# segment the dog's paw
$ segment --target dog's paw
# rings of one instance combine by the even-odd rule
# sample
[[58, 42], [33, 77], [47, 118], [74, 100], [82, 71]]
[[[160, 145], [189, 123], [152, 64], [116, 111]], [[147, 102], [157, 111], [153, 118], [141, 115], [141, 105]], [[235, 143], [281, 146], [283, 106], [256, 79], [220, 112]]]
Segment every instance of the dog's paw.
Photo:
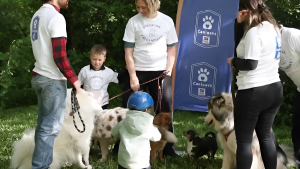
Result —
[[108, 159], [105, 158], [102, 158], [98, 161], [103, 162], [104, 162]]
[[88, 169], [92, 169], [92, 167], [93, 166], [89, 165], [85, 167]]

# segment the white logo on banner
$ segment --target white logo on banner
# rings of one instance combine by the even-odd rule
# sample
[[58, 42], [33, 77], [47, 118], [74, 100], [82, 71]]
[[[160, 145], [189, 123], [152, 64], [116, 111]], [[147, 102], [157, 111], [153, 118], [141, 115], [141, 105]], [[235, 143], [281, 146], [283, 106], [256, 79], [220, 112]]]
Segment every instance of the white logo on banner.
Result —
[[205, 62], [200, 62], [202, 63], [198, 63], [191, 65], [189, 94], [191, 96], [197, 98], [201, 100], [209, 99], [215, 94], [215, 90], [216, 78], [217, 68]]
[[196, 20], [195, 28], [194, 41], [195, 44], [201, 47], [206, 48], [218, 47], [219, 45], [220, 32], [221, 24], [221, 15], [213, 11], [209, 10], [204, 10], [206, 11], [201, 11], [197, 13]]
[[208, 78], [207, 76], [209, 75], [209, 71], [208, 73], [207, 69], [204, 69], [203, 71], [202, 67], [199, 71], [198, 69], [198, 75], [199, 73], [198, 79], [201, 83], [201, 81], [206, 82], [207, 82]]
[[212, 29], [212, 25], [214, 22], [214, 18], [213, 20], [211, 16], [208, 17], [207, 14], [203, 19], [203, 23], [204, 21], [203, 25], [203, 29], [210, 29], [208, 30]]

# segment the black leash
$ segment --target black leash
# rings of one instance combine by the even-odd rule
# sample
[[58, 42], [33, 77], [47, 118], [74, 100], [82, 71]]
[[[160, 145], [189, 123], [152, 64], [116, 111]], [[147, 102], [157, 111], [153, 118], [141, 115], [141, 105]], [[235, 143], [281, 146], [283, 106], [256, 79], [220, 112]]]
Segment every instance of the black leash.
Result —
[[[83, 121], [79, 111], [80, 107], [80, 106], [76, 97], [75, 91], [77, 90], [74, 87], [71, 92], [71, 101], [72, 111], [73, 121], [74, 125], [78, 132], [82, 133], [85, 132], [85, 126], [84, 121]], [[77, 113], [78, 111], [78, 114], [83, 126], [83, 130], [81, 132], [78, 128], [75, 121], [75, 115], [73, 114]]]

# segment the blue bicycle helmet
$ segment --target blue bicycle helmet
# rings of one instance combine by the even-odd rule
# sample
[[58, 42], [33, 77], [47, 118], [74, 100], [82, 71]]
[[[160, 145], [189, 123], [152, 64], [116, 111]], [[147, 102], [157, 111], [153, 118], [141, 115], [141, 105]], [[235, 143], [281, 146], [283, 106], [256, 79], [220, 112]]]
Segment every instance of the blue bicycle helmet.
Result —
[[144, 110], [148, 108], [149, 106], [153, 106], [154, 108], [154, 102], [151, 96], [147, 93], [138, 91], [139, 92], [134, 92], [129, 98], [127, 103], [127, 107], [130, 109], [135, 110]]

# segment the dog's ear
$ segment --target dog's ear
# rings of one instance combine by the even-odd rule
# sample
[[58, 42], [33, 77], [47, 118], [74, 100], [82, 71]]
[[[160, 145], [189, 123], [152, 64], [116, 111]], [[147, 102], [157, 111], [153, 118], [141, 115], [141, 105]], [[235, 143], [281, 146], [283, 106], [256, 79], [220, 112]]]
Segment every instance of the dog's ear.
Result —
[[215, 119], [221, 122], [225, 121], [230, 114], [233, 113], [233, 105], [232, 98], [231, 94], [226, 93], [222, 93], [222, 94], [214, 96], [209, 102], [208, 105], [208, 107], [212, 114], [214, 115]]
[[170, 117], [170, 113], [163, 113], [164, 117], [164, 124], [169, 124], [171, 119]]
[[159, 114], [155, 116], [153, 122], [154, 125], [161, 126], [161, 119], [160, 121], [162, 114]]

